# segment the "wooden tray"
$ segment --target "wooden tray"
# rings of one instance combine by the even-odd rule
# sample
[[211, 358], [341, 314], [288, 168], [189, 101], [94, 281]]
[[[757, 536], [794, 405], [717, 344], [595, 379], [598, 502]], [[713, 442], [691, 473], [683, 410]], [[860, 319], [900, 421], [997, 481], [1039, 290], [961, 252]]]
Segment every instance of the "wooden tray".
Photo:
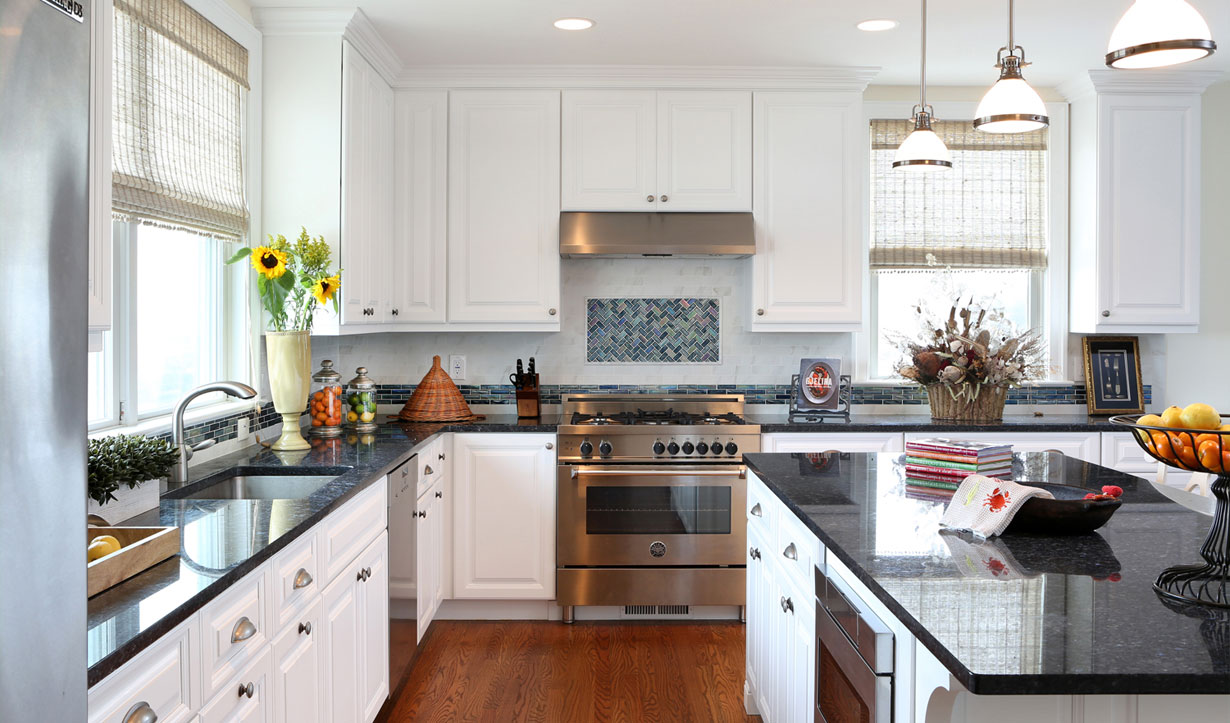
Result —
[[1095, 490], [1059, 484], [1018, 480], [1019, 484], [1040, 488], [1051, 492], [1055, 499], [1032, 497], [1024, 502], [1003, 534], [1026, 532], [1053, 535], [1077, 535], [1093, 531], [1104, 525], [1122, 504], [1120, 499], [1102, 500], [1085, 500], [1084, 495]]
[[87, 567], [87, 595], [91, 597], [179, 553], [181, 540], [179, 527], [97, 527], [89, 526], [87, 530], [85, 541], [87, 545], [94, 538], [100, 535], [113, 535], [122, 545], [120, 550], [89, 563]]

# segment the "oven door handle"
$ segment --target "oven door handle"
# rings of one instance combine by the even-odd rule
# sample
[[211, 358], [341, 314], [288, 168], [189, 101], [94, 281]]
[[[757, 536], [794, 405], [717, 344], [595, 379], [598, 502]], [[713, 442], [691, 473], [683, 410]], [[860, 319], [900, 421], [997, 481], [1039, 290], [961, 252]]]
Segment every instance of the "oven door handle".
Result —
[[741, 479], [746, 479], [746, 468], [735, 470], [687, 470], [677, 469], [671, 470], [667, 469], [659, 470], [609, 470], [593, 469], [582, 471], [574, 467], [571, 471], [571, 478], [576, 479], [583, 475], [588, 476], [652, 476], [663, 477], [668, 476], [672, 477], [685, 476], [719, 476], [723, 477], [736, 476]]

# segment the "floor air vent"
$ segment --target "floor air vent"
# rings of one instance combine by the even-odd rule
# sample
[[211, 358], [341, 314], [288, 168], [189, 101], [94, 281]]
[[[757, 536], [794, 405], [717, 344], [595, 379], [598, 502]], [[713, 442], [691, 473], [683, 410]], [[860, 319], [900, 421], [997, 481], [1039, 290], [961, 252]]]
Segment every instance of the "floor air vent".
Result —
[[624, 612], [623, 617], [654, 617], [673, 616], [678, 617], [690, 615], [690, 607], [686, 605], [665, 605], [661, 606], [649, 605], [630, 605], [624, 607]]

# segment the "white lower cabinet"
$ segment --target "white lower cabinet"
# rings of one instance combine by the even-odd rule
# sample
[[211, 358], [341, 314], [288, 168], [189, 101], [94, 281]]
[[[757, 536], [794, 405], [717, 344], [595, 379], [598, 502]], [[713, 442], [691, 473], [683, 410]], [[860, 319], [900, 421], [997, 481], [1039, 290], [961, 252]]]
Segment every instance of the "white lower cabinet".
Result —
[[260, 654], [245, 668], [217, 693], [213, 699], [202, 708], [199, 718], [200, 723], [270, 723], [274, 720], [272, 654], [269, 646], [265, 646]]
[[904, 439], [902, 433], [852, 433], [833, 432], [829, 433], [778, 433], [762, 435], [762, 451], [767, 452], [792, 453], [816, 453], [834, 450], [842, 452], [899, 452], [904, 450]]
[[368, 722], [374, 719], [388, 694], [388, 567], [387, 532], [382, 532], [323, 592], [323, 645], [324, 661], [322, 683], [325, 693], [325, 707], [329, 720], [339, 723], [354, 721]]
[[417, 641], [421, 641], [429, 628], [440, 605], [446, 597], [445, 586], [445, 566], [452, 561], [445, 558], [446, 525], [446, 479], [437, 479], [419, 498], [416, 511], [416, 572]]
[[453, 597], [476, 599], [555, 599], [555, 547], [556, 491], [554, 434], [522, 433], [454, 434], [452, 477], [455, 497], [453, 527], [454, 562]]
[[88, 723], [128, 723], [132, 714], [148, 711], [163, 723], [179, 723], [191, 720], [200, 704], [200, 682], [196, 659], [199, 655], [199, 615], [193, 615], [190, 619], [127, 662], [115, 672], [91, 688], [88, 693]]
[[323, 715], [324, 688], [327, 683], [323, 678], [323, 665], [321, 640], [323, 603], [318, 593], [305, 611], [283, 629], [273, 641], [273, 672], [272, 718], [275, 723], [320, 723], [326, 720]]

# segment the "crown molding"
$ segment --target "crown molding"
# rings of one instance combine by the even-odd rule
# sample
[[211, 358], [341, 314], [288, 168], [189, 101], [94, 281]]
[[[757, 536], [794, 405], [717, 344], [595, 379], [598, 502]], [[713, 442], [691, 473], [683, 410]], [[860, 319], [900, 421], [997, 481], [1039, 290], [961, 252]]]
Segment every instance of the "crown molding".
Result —
[[1092, 93], [1194, 94], [1200, 95], [1211, 85], [1219, 81], [1230, 79], [1230, 73], [1218, 71], [1200, 71], [1172, 69], [1143, 70], [1101, 69], [1087, 71], [1057, 86], [1057, 90], [1070, 101]]
[[522, 65], [456, 65], [452, 66], [421, 66], [404, 68], [393, 84], [395, 88], [419, 89], [530, 88], [553, 89], [582, 88], [642, 88], [665, 89], [679, 88], [696, 89], [816, 90], [862, 92], [879, 71], [878, 67], [742, 67], [720, 66]]
[[255, 25], [266, 36], [342, 35], [357, 12], [354, 8], [298, 8], [276, 7], [254, 7], [252, 11]]
[[371, 64], [387, 83], [394, 86], [403, 68], [401, 60], [379, 33], [365, 14], [356, 8], [345, 29], [343, 37], [354, 45], [361, 55]]

